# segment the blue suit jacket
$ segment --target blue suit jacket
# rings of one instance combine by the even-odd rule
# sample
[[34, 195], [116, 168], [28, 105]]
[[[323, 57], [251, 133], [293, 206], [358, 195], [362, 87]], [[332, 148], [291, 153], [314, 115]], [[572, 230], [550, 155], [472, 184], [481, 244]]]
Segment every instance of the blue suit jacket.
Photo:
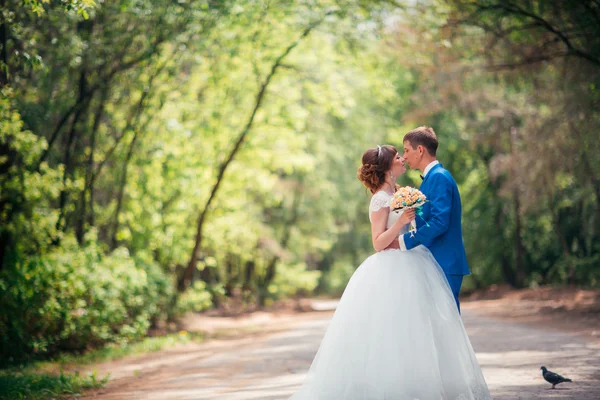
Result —
[[[462, 235], [462, 228], [461, 219], [462, 209], [460, 196], [457, 185], [452, 176], [441, 164], [437, 164], [427, 173], [419, 189], [426, 195], [428, 201], [423, 207], [423, 218], [416, 216], [417, 231], [404, 234], [404, 242], [408, 250], [422, 244], [429, 249], [444, 271], [446, 275], [466, 275], [470, 274], [467, 262]], [[428, 221], [428, 227], [424, 221]]]

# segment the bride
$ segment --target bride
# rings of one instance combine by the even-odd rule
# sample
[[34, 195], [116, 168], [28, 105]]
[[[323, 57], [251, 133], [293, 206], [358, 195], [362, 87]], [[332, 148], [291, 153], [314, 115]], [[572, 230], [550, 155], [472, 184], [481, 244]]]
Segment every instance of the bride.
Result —
[[360, 181], [373, 193], [369, 208], [373, 246], [377, 252], [366, 259], [355, 272], [346, 288], [302, 387], [291, 399], [297, 400], [450, 400], [491, 399], [486, 383], [463, 325], [453, 296], [444, 274], [429, 250], [422, 246], [406, 252], [387, 248], [397, 239], [399, 234], [407, 232], [409, 223], [414, 217], [414, 209], [400, 214], [390, 211], [389, 202], [395, 190], [395, 179], [406, 170], [404, 161], [393, 146], [386, 145], [367, 150], [363, 155], [358, 174]]

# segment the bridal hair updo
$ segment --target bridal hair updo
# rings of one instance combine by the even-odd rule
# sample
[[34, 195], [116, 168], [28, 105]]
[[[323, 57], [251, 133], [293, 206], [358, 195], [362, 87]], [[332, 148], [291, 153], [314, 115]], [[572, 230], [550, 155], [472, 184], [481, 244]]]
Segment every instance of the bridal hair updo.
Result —
[[372, 148], [365, 151], [362, 157], [362, 164], [358, 171], [358, 178], [373, 194], [382, 187], [386, 179], [386, 175], [391, 168], [394, 158], [398, 152], [394, 146], [388, 145], [384, 145], [379, 148]]

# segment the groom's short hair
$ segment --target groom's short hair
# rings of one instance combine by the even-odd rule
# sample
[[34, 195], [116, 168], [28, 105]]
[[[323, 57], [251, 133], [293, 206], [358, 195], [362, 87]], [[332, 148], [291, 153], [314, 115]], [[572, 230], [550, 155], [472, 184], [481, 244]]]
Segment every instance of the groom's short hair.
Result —
[[414, 149], [421, 145], [425, 148], [430, 155], [435, 157], [438, 146], [438, 140], [433, 128], [425, 126], [421, 126], [406, 133], [404, 137], [403, 142], [408, 141], [413, 148]]

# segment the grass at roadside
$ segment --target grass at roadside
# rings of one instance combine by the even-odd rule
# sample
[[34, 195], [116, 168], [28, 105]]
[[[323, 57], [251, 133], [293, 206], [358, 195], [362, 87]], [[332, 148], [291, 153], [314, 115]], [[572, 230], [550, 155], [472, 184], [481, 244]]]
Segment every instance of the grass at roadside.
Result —
[[15, 400], [19, 399], [36, 400], [54, 399], [63, 396], [74, 395], [84, 390], [104, 387], [109, 377], [97, 377], [95, 373], [84, 376], [77, 372], [78, 368], [95, 363], [115, 360], [128, 356], [150, 353], [180, 344], [203, 341], [205, 337], [202, 333], [181, 331], [181, 332], [162, 336], [150, 337], [138, 342], [121, 345], [113, 344], [78, 355], [64, 354], [51, 361], [35, 362], [26, 365], [0, 370], [0, 400]]
[[98, 379], [94, 373], [87, 376], [79, 376], [79, 374], [67, 374], [61, 373], [57, 375], [20, 372], [13, 370], [8, 371], [0, 371], [0, 399], [5, 400], [15, 400], [20, 399], [35, 400], [52, 399], [67, 395], [73, 395], [79, 393], [83, 390], [103, 387], [107, 383], [108, 377]]
[[70, 354], [65, 354], [60, 356], [54, 360], [49, 362], [38, 363], [36, 367], [44, 369], [52, 368], [57, 366], [64, 367], [72, 367], [88, 365], [93, 363], [116, 360], [127, 356], [143, 354], [154, 352], [180, 344], [203, 341], [205, 337], [204, 333], [181, 331], [177, 333], [153, 337], [148, 337], [141, 341], [121, 345], [115, 344], [111, 344], [99, 349], [92, 350], [85, 353], [76, 355]]

